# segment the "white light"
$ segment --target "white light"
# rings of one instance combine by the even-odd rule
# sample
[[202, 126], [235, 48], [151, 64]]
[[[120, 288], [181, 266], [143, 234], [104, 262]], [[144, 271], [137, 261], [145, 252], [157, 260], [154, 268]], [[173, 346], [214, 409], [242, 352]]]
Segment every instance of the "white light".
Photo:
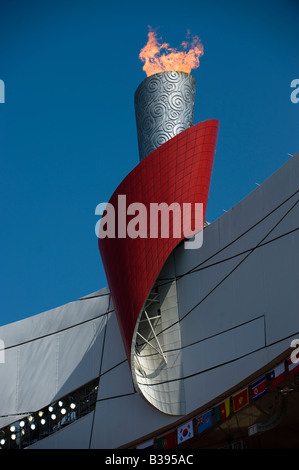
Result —
[[51, 413], [53, 411], [53, 407], [51, 406], [49, 406], [48, 409]]
[[61, 409], [61, 414], [64, 414], [62, 415], [66, 414], [66, 409], [64, 408]]
[[19, 425], [20, 423], [20, 427], [24, 427], [25, 426], [25, 422], [23, 420], [21, 421], [20, 421]]
[[0, 444], [3, 445], [5, 444], [5, 439], [1, 439]]
[[41, 420], [41, 424], [43, 425], [47, 422], [46, 421], [43, 417]]
[[51, 415], [51, 419], [54, 420], [56, 419], [56, 415], [54, 413]]
[[34, 430], [35, 428], [35, 424], [31, 424], [31, 429]]
[[59, 401], [58, 404], [61, 408], [63, 404], [63, 402], [61, 401]]
[[75, 409], [76, 405], [73, 403], [71, 403], [70, 407], [71, 409]]
[[11, 437], [12, 440], [15, 440], [16, 439], [16, 435], [14, 434], [12, 434]]
[[13, 432], [14, 432], [16, 428], [15, 427], [13, 424], [10, 428], [10, 431]]

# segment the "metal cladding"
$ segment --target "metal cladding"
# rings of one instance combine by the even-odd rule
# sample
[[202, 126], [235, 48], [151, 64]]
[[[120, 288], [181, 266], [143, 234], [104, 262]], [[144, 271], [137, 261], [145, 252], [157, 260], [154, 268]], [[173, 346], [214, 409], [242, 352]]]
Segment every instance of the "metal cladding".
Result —
[[[219, 123], [217, 120], [208, 120], [193, 126], [163, 144], [135, 167], [120, 184], [109, 201], [118, 213], [118, 195], [125, 195], [127, 207], [132, 203], [138, 202], [143, 203], [149, 212], [149, 207], [152, 202], [164, 202], [169, 205], [176, 201], [180, 204], [187, 202], [192, 204], [198, 202], [203, 203], [204, 218], [207, 204]], [[121, 333], [129, 362], [131, 365], [131, 354], [132, 340], [137, 320], [149, 293], [167, 258], [184, 237], [180, 238], [151, 238], [148, 234], [147, 238], [114, 237], [99, 238], [99, 247]]]
[[[191, 214], [191, 223], [186, 233], [181, 215], [168, 212], [168, 223], [182, 227], [179, 233], [165, 236], [158, 230], [156, 235], [152, 236], [151, 204], [169, 208], [174, 205], [181, 209], [185, 204], [194, 205], [201, 202], [204, 223], [219, 125], [218, 120], [208, 120], [193, 126], [195, 80], [190, 74], [172, 71], [159, 73], [146, 78], [137, 89], [135, 95], [135, 108], [140, 162], [119, 185], [109, 201], [108, 209], [113, 208], [112, 213], [117, 215], [115, 236], [99, 238], [99, 247], [119, 326], [131, 371], [135, 388], [157, 409], [168, 414], [181, 415], [185, 409], [185, 396], [183, 384], [178, 385], [172, 380], [181, 376], [182, 370], [180, 331], [178, 324], [178, 302], [175, 283], [164, 291], [156, 284], [159, 275], [166, 266], [171, 269], [171, 253], [181, 241], [192, 235], [191, 227], [195, 225], [195, 213]], [[131, 217], [137, 202], [145, 208], [137, 225], [141, 224], [144, 230], [131, 238], [127, 232], [130, 222], [136, 223]], [[106, 219], [102, 217], [100, 229], [105, 234]], [[165, 355], [163, 348], [168, 350]]]
[[135, 93], [135, 112], [136, 118], [138, 142], [140, 161], [164, 143], [188, 128], [193, 125], [194, 106], [196, 82], [193, 76], [184, 72], [171, 71], [169, 72], [161, 72], [148, 77], [140, 84]]

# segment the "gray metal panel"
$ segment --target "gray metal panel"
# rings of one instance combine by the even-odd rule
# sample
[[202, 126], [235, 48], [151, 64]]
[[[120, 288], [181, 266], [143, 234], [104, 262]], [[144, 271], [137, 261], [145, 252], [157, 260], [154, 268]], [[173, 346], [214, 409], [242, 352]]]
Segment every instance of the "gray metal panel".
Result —
[[[103, 374], [116, 365], [123, 362], [127, 362], [127, 356], [124, 347], [116, 316], [115, 311], [109, 313], [105, 339], [105, 346], [103, 354], [100, 373]], [[100, 366], [100, 357], [99, 359], [99, 368]]]
[[98, 390], [98, 395], [97, 400], [102, 401], [112, 397], [134, 393], [134, 388], [128, 361], [123, 361], [125, 362], [120, 363], [112, 370], [100, 377], [99, 385]]
[[[183, 356], [184, 360], [184, 377], [201, 372], [214, 367], [220, 363], [224, 363], [232, 361], [248, 353], [259, 349], [265, 346], [264, 318], [261, 317], [239, 326], [197, 342], [185, 348]], [[196, 362], [194, 359], [196, 356]]]
[[[190, 375], [185, 381], [186, 413], [219, 395], [270, 361], [290, 346], [290, 338], [284, 338], [298, 330], [299, 291], [297, 287], [299, 275], [298, 235], [297, 231], [257, 250], [203, 302], [201, 301], [239, 261], [235, 258], [177, 280], [180, 319], [195, 303], [202, 303], [180, 323], [183, 361], [183, 376]], [[0, 364], [1, 377], [0, 386], [0, 415], [37, 408], [39, 403], [48, 404], [58, 387], [59, 392], [76, 385], [81, 386], [87, 378], [100, 371], [103, 343], [104, 351], [101, 373], [106, 372], [100, 381], [98, 399], [93, 427], [92, 448], [115, 448], [174, 422], [178, 418], [163, 414], [150, 405], [130, 388], [131, 374], [126, 362], [122, 366], [116, 366], [125, 359], [123, 347], [114, 314], [110, 313], [108, 324], [94, 318], [112, 308], [107, 295], [72, 303], [28, 319], [0, 328], [0, 336], [9, 348], [5, 352], [5, 364]], [[175, 253], [176, 275], [181, 274], [203, 261], [243, 233], [298, 188], [299, 152], [260, 187], [222, 217], [204, 229], [204, 245], [197, 251], [178, 248]], [[85, 418], [34, 446], [39, 448], [88, 447], [93, 413]], [[207, 263], [222, 260], [257, 243], [291, 207], [295, 197], [239, 240]], [[280, 236], [298, 226], [298, 205], [272, 233], [272, 237]], [[78, 335], [78, 348], [74, 348], [75, 328]], [[210, 370], [201, 374], [196, 373], [210, 366]], [[208, 337], [219, 333], [218, 341]], [[188, 347], [192, 341], [204, 341]], [[119, 395], [131, 393], [115, 399], [115, 392]], [[260, 350], [265, 340], [268, 347]], [[61, 383], [56, 372], [60, 369]], [[105, 344], [101, 341], [106, 331]]]
[[135, 112], [137, 128], [137, 133], [140, 161], [161, 145], [184, 130], [193, 125], [194, 104], [195, 96], [195, 80], [193, 76], [184, 72], [169, 71], [171, 72], [162, 72], [149, 76], [140, 84], [135, 93]]
[[41, 440], [28, 447], [28, 449], [32, 450], [41, 449], [88, 449], [90, 442], [90, 437], [92, 432], [93, 416], [94, 412], [91, 413], [74, 422], [68, 426], [53, 434], [48, 437]]
[[[214, 336], [205, 339], [185, 348], [183, 354], [184, 366], [185, 388], [187, 407], [186, 412], [190, 412], [208, 401], [215, 396], [222, 393], [236, 383], [240, 381], [240, 374], [245, 374], [244, 365], [241, 359], [264, 348], [265, 344], [264, 317], [260, 317], [247, 323], [231, 329]], [[214, 376], [218, 377], [219, 382], [216, 388], [212, 386], [208, 377]], [[224, 381], [225, 369], [232, 371]], [[256, 369], [256, 364], [252, 363], [253, 368], [250, 373]], [[194, 329], [197, 326], [194, 321]], [[224, 364], [219, 368], [219, 364]]]
[[[299, 213], [298, 193], [299, 153], [264, 183], [219, 219], [205, 228], [202, 248], [190, 253], [181, 246], [175, 252], [179, 307], [184, 364], [184, 377], [196, 371], [196, 362], [199, 370], [214, 367], [211, 371], [193, 377], [185, 381], [187, 410], [191, 411], [195, 405], [200, 406], [232, 386], [267, 363], [290, 346], [291, 339], [295, 338], [298, 331], [298, 316], [299, 294], [298, 286], [299, 272], [299, 231], [284, 235], [298, 227]], [[228, 340], [228, 334], [222, 332], [249, 321], [250, 330], [231, 330], [238, 334], [234, 340], [240, 342], [240, 347], [234, 358], [233, 343]], [[267, 242], [278, 237], [278, 239], [255, 250], [248, 256], [249, 251], [262, 241]], [[182, 275], [199, 264], [201, 269], [192, 274]], [[203, 348], [213, 342], [209, 337], [216, 334], [214, 348]], [[194, 348], [187, 347], [191, 342], [205, 340]], [[233, 358], [233, 366], [223, 365], [229, 358]], [[263, 346], [265, 340], [266, 348], [260, 352], [252, 353]], [[264, 316], [264, 320], [251, 321], [260, 316]], [[211, 377], [215, 377], [214, 387], [211, 381]], [[229, 258], [241, 252], [240, 256]]]
[[[142, 436], [154, 431], [175, 421], [177, 417], [166, 415], [162, 413], [153, 407], [142, 397], [137, 394], [112, 399], [99, 402], [97, 404], [93, 429], [91, 448], [112, 449], [139, 438]], [[116, 373], [111, 379], [117, 381], [118, 377]], [[120, 388], [121, 393], [121, 383], [119, 383]]]
[[11, 415], [0, 419], [0, 428], [19, 418], [13, 414], [35, 411], [79, 387], [98, 376], [100, 359], [101, 355], [106, 315], [109, 305], [109, 297], [105, 296], [70, 303], [63, 306], [0, 328], [0, 337], [5, 345], [5, 363], [0, 365], [0, 394], [2, 398], [0, 404], [0, 416]]

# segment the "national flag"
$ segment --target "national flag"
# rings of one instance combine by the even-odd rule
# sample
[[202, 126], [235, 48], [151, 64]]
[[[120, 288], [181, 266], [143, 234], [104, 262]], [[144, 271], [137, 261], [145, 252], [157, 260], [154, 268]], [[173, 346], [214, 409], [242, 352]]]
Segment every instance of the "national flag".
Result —
[[190, 421], [183, 425], [177, 429], [177, 440], [178, 444], [179, 444], [193, 437], [194, 433], [193, 432], [193, 422], [191, 419]]
[[269, 375], [269, 380], [270, 378], [272, 388], [274, 388], [285, 380], [285, 365], [284, 361], [276, 367], [271, 371]]
[[299, 361], [298, 358], [296, 363], [293, 358], [293, 361], [291, 356], [288, 360], [288, 370], [290, 375], [293, 375], [299, 371]]
[[153, 449], [154, 442], [153, 439], [151, 439], [137, 446], [136, 449]]
[[197, 418], [196, 419], [197, 431], [199, 435], [201, 433], [212, 426], [212, 410], [209, 410], [209, 411], [203, 414]]
[[262, 396], [267, 392], [267, 383], [266, 376], [264, 376], [264, 377], [255, 382], [256, 383], [251, 384], [251, 388], [252, 396], [253, 400], [256, 400]]
[[167, 434], [157, 439], [157, 449], [173, 449], [175, 446], [175, 435], [174, 431], [172, 432]]
[[230, 400], [229, 398], [225, 400], [225, 401], [214, 407], [214, 421], [215, 423], [226, 419], [229, 416], [230, 412]]
[[233, 409], [235, 413], [244, 407], [249, 403], [248, 388], [248, 387], [244, 389], [237, 393], [232, 396], [233, 404]]

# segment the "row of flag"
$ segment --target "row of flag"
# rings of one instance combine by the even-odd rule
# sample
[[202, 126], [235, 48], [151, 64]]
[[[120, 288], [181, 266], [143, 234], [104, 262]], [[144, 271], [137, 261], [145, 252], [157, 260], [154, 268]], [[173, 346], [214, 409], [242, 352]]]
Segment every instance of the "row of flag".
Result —
[[194, 419], [190, 420], [175, 430], [160, 437], [148, 441], [137, 447], [139, 449], [154, 448], [154, 444], [156, 449], [171, 449], [191, 438], [194, 437], [194, 430], [199, 435], [216, 424], [228, 418], [231, 412], [235, 413], [239, 411], [249, 404], [250, 396], [254, 402], [267, 393], [269, 384], [271, 385], [271, 389], [273, 389], [283, 382], [286, 378], [286, 365], [288, 370], [288, 374], [292, 375], [299, 371], [299, 362], [293, 362], [289, 358], [286, 364], [285, 361], [282, 362], [269, 373], [262, 377], [258, 380], [238, 392]]

